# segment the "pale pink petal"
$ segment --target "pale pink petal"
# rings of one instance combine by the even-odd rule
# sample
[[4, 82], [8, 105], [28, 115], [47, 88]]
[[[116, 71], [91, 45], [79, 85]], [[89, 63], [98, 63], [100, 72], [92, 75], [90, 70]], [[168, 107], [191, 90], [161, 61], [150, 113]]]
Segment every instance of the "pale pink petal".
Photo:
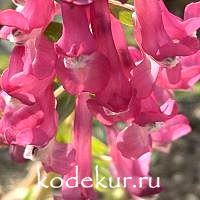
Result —
[[149, 134], [144, 129], [144, 128], [139, 126], [135, 124], [132, 125], [126, 128], [118, 134], [117, 139], [117, 147], [123, 156], [130, 159], [137, 159], [147, 152], [150, 152], [151, 148], [151, 142]]
[[183, 136], [188, 134], [191, 130], [191, 128], [187, 119], [184, 115], [178, 115], [166, 121], [162, 127], [157, 131], [156, 132], [152, 132], [151, 134], [153, 141], [154, 142], [159, 144], [162, 145], [166, 144], [178, 139]]
[[9, 10], [1, 11], [0, 14], [0, 24], [3, 25], [7, 26], [14, 27], [18, 28], [24, 31], [29, 31], [29, 23], [26, 17], [22, 16], [24, 15], [20, 13], [15, 11], [16, 10], [12, 10], [8, 9]]

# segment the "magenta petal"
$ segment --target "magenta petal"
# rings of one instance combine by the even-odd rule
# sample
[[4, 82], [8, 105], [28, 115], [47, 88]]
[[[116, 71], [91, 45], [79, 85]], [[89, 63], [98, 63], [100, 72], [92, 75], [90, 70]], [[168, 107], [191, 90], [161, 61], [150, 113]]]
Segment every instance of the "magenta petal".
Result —
[[137, 159], [144, 154], [150, 151], [151, 142], [149, 134], [141, 127], [135, 124], [133, 124], [122, 131], [118, 134], [117, 139], [117, 147], [124, 157], [131, 159]]
[[12, 52], [10, 59], [9, 66], [8, 75], [9, 78], [19, 72], [22, 71], [23, 67], [23, 57], [25, 53], [25, 47], [23, 46], [15, 46]]
[[9, 39], [9, 36], [13, 34], [13, 31], [17, 28], [12, 27], [4, 26], [0, 29], [0, 38], [5, 40]]
[[[78, 168], [78, 187], [71, 189], [63, 185], [62, 190], [64, 199], [69, 199], [73, 200], [80, 199], [87, 199], [96, 200], [95, 195], [92, 187], [85, 188], [81, 186], [81, 180], [86, 177], [92, 177], [92, 170], [91, 154], [91, 150], [92, 128], [92, 117], [87, 107], [87, 101], [89, 97], [87, 93], [81, 93], [78, 97], [76, 102], [75, 115], [74, 127], [73, 136], [73, 145], [76, 151], [76, 161]], [[74, 168], [70, 173], [65, 176], [64, 179], [65, 180], [68, 178], [73, 177], [76, 175], [75, 170]], [[74, 185], [74, 181], [72, 180], [70, 184]], [[87, 183], [90, 184], [92, 183]]]
[[134, 62], [133, 64], [132, 59], [130, 53], [128, 49], [128, 47], [124, 31], [122, 26], [119, 20], [115, 18], [115, 17], [111, 15], [110, 19], [111, 21], [111, 27], [114, 43], [116, 48], [119, 55], [120, 60], [123, 66], [125, 73], [129, 73], [130, 70], [133, 66], [134, 68]]
[[[16, 97], [15, 96], [25, 103], [30, 105], [35, 102], [35, 96], [39, 96], [46, 89], [53, 79], [55, 74], [55, 65], [57, 58], [54, 48], [53, 44], [48, 41], [44, 37], [40, 37], [37, 41], [36, 46], [32, 47], [32, 45], [20, 46], [16, 46], [13, 51], [11, 57], [8, 69], [6, 69], [2, 75], [1, 80], [1, 85], [3, 90], [4, 90], [12, 96]], [[38, 91], [38, 87], [41, 89]]]
[[176, 103], [175, 100], [171, 99], [168, 99], [165, 103], [160, 106], [160, 111], [164, 114], [168, 116], [170, 116], [173, 112], [175, 104]]
[[144, 125], [148, 123], [154, 122], [165, 121], [171, 118], [177, 114], [177, 105], [175, 101], [171, 97], [171, 93], [167, 90], [162, 90], [164, 89], [158, 87], [154, 87], [154, 89], [151, 95], [147, 98], [142, 100], [141, 103], [141, 111], [136, 119], [136, 123], [141, 124], [139, 125]]
[[91, 167], [87, 167], [91, 165], [91, 147], [92, 127], [92, 117], [90, 112], [87, 107], [88, 94], [86, 93], [81, 93], [78, 97], [77, 101], [76, 102], [75, 119], [74, 126], [74, 136], [73, 143], [77, 153], [76, 156], [77, 162], [79, 166], [80, 172], [79, 170], [79, 175], [80, 179], [85, 177], [87, 176], [91, 176]]
[[170, 39], [165, 30], [162, 22], [161, 9], [159, 4], [160, 0], [142, 0], [144, 1], [138, 0], [134, 1], [136, 13], [136, 26], [135, 33], [138, 43], [142, 48], [145, 52], [153, 56], [153, 57], [157, 57], [156, 54], [159, 48], [170, 41]]
[[196, 52], [199, 48], [200, 43], [197, 38], [193, 36], [193, 31], [198, 28], [198, 20], [184, 21], [170, 13], [167, 9], [162, 0], [144, 0], [142, 1], [138, 0], [134, 1], [136, 13], [136, 24], [135, 33], [137, 41], [140, 47], [148, 54], [154, 57], [156, 60], [161, 61], [168, 57], [179, 56], [190, 55]]
[[92, 99], [88, 100], [88, 106], [92, 113], [96, 118], [98, 120], [105, 125], [109, 126], [115, 124], [116, 122], [125, 121], [129, 123], [132, 123], [137, 117], [140, 112], [141, 107], [140, 102], [141, 101], [136, 98], [136, 91], [134, 94], [134, 91], [131, 99], [127, 107], [128, 108], [121, 112], [114, 112], [108, 108], [104, 107], [106, 106], [100, 102], [94, 98], [95, 99]]
[[135, 63], [142, 60], [144, 56], [143, 55], [141, 51], [135, 47], [131, 46], [128, 47], [132, 60], [135, 62], [133, 63]]
[[33, 73], [39, 80], [44, 79], [47, 77], [51, 77], [54, 75], [55, 71], [55, 66], [57, 61], [57, 57], [56, 52], [54, 48], [54, 44], [48, 41], [45, 36], [40, 36], [37, 40], [36, 47], [35, 58], [32, 67]]
[[[106, 57], [98, 52], [95, 52], [89, 55], [83, 55], [77, 58], [72, 59], [71, 64], [70, 62], [71, 58], [65, 59], [64, 60], [65, 63], [63, 63], [63, 59], [60, 59], [57, 68], [56, 67], [58, 76], [62, 83], [65, 89], [69, 92], [73, 94], [78, 94], [81, 92], [88, 92], [95, 93], [99, 92], [106, 87], [110, 77], [109, 68], [109, 63]], [[68, 63], [66, 62], [69, 61]]]
[[66, 3], [61, 3], [61, 6], [63, 18], [63, 32], [62, 36], [57, 43], [57, 48], [59, 53], [65, 55], [72, 57], [74, 57], [78, 56], [82, 54], [88, 54], [92, 53], [95, 49], [96, 48], [95, 44], [94, 39], [89, 29], [89, 24], [87, 19], [85, 7], [77, 6], [71, 7], [71, 5]]
[[27, 128], [27, 123], [29, 128], [33, 128], [38, 124], [40, 124], [44, 116], [44, 113], [40, 110], [37, 109], [37, 107], [31, 106], [25, 106], [21, 105], [21, 108], [20, 108], [14, 112], [12, 114], [8, 119], [13, 127], [14, 127], [18, 130], [22, 130]]
[[179, 81], [180, 81], [181, 77], [181, 66], [179, 63], [178, 65], [172, 68], [168, 68], [166, 69], [168, 78], [170, 83], [175, 84]]
[[24, 146], [29, 145], [29, 144], [32, 145], [40, 146], [45, 145], [47, 144], [49, 140], [48, 136], [45, 132], [44, 130], [37, 128], [30, 129], [28, 128], [24, 130], [19, 133], [16, 137], [16, 142], [13, 142], [13, 144], [16, 144]]
[[[139, 158], [140, 159], [134, 160], [128, 159], [122, 156], [119, 150], [118, 150], [115, 142], [117, 133], [115, 132], [117, 131], [112, 128], [107, 128], [108, 141], [110, 148], [110, 153], [113, 161], [115, 172], [115, 176], [119, 177], [123, 180], [124, 177], [132, 177], [131, 181], [127, 182], [127, 186], [126, 189], [131, 195], [143, 197], [151, 195], [156, 194], [162, 191], [162, 186], [161, 186], [157, 188], [150, 188], [148, 182], [148, 181], [143, 184], [143, 187], [138, 187], [134, 188], [133, 185], [139, 186], [139, 178], [142, 177], [150, 177], [149, 173], [150, 169], [150, 163], [151, 153], [146, 153]], [[153, 181], [154, 183], [154, 178]]]
[[15, 27], [20, 29], [24, 31], [29, 31], [29, 23], [27, 19], [20, 13], [15, 11], [16, 10], [12, 10], [8, 9], [10, 10], [1, 11], [0, 14], [0, 24], [3, 25], [9, 26], [11, 27]]
[[[158, 78], [158, 85], [159, 85], [164, 88], [173, 89], [189, 89], [196, 83], [200, 80], [200, 51], [198, 51], [198, 52], [192, 55], [183, 57], [180, 58], [181, 72], [181, 76], [180, 80], [176, 83], [174, 84], [169, 82], [169, 77], [167, 73], [166, 74], [166, 69], [163, 69], [161, 73]], [[174, 76], [173, 74], [169, 76]]]
[[137, 98], [144, 98], [148, 97], [151, 93], [152, 91], [158, 75], [160, 68], [159, 64], [158, 64], [153, 60], [150, 58], [148, 59], [146, 55], [145, 55], [142, 61], [135, 67], [133, 69], [131, 73], [132, 73], [132, 84], [133, 88], [135, 88], [137, 92]]
[[158, 131], [154, 132], [151, 133], [151, 134], [153, 141], [154, 142], [158, 143], [160, 145], [164, 145], [178, 139], [183, 136], [187, 134], [191, 131], [191, 128], [187, 119], [184, 115], [178, 115], [166, 121], [164, 125]]
[[48, 172], [52, 171], [58, 173], [62, 175], [64, 175], [70, 172], [70, 171], [75, 165], [75, 154], [76, 154], [75, 150], [72, 145], [68, 144], [62, 144], [57, 142], [53, 139], [45, 148], [41, 150], [41, 155], [39, 155], [45, 169]]
[[33, 105], [36, 101], [35, 97], [31, 94], [29, 93], [21, 92], [17, 92], [17, 91], [15, 92], [10, 92], [10, 95], [16, 97], [14, 98], [20, 99], [21, 102], [27, 105]]
[[87, 5], [93, 2], [93, 0], [63, 0], [63, 2], [74, 3], [72, 4], [79, 5]]
[[185, 20], [188, 19], [196, 17], [200, 17], [200, 2], [194, 2], [189, 4], [188, 4], [185, 9], [184, 18]]
[[42, 28], [46, 27], [51, 19], [52, 15], [54, 11], [54, 2], [51, 0], [45, 0], [45, 2], [42, 0], [33, 0], [35, 1], [30, 0], [26, 0], [24, 7], [21, 13], [26, 17], [29, 23], [30, 27], [30, 29], [41, 28]]

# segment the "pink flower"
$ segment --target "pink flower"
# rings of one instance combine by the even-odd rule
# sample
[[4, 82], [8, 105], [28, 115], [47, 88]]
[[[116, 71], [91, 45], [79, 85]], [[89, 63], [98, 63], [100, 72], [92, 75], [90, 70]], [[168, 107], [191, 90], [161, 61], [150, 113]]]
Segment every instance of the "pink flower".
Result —
[[82, 92], [90, 92], [94, 94], [98, 93], [104, 89], [107, 84], [109, 80], [110, 75], [109, 70], [109, 63], [107, 59], [101, 54], [97, 52], [95, 52], [88, 55], [84, 54], [79, 56], [80, 57], [75, 57], [71, 58], [71, 57], [66, 58], [60, 57], [56, 68], [58, 77], [65, 89], [67, 91], [72, 94], [78, 94]]
[[[163, 61], [165, 59], [169, 57], [179, 56], [190, 55], [196, 52], [199, 48], [199, 41], [192, 34], [197, 30], [199, 25], [197, 19], [195, 21], [191, 20], [191, 22], [186, 20], [184, 21], [173, 15], [167, 10], [162, 0], [145, 0], [141, 1], [137, 0], [133, 3], [135, 3], [136, 17], [136, 38], [141, 48], [147, 53], [152, 56], [159, 61]], [[197, 26], [191, 26], [195, 24]]]
[[[61, 200], [67, 199], [72, 200], [93, 200], [97, 199], [92, 182], [92, 151], [91, 147], [93, 116], [105, 126], [112, 162], [110, 168], [114, 176], [120, 178], [122, 184], [125, 177], [132, 177], [131, 181], [126, 181], [126, 188], [133, 199], [138, 199], [159, 193], [163, 187], [149, 187], [148, 178], [154, 186], [155, 180], [150, 175], [151, 150], [164, 148], [173, 141], [189, 133], [191, 129], [185, 116], [178, 114], [178, 107], [174, 97], [173, 89], [190, 89], [200, 78], [200, 43], [197, 36], [197, 31], [200, 26], [200, 2], [189, 4], [186, 8], [183, 20], [171, 14], [165, 6], [162, 0], [135, 0], [135, 34], [139, 49], [128, 47], [123, 28], [119, 21], [111, 14], [108, 0], [62, 0], [58, 1], [50, 0], [12, 0], [17, 6], [16, 10], [9, 9], [0, 12], [0, 24], [2, 28], [0, 32], [0, 38], [15, 42], [8, 67], [1, 76], [0, 105], [0, 144], [10, 145], [10, 156], [16, 161], [21, 162], [28, 159], [41, 161], [47, 172], [53, 171], [62, 175], [64, 182], [70, 178], [70, 185], [79, 184], [70, 189], [66, 184], [62, 184], [62, 195], [54, 198]], [[71, 143], [65, 144], [58, 143], [55, 138], [58, 124], [58, 118], [53, 86], [56, 75], [67, 92], [76, 96], [75, 115]], [[47, 40], [44, 35], [45, 30], [56, 14], [62, 15], [63, 23], [63, 32], [59, 40], [54, 44]], [[140, 186], [140, 177], [146, 177], [141, 188]], [[118, 122], [122, 123], [126, 127], [120, 130]], [[82, 182], [86, 178], [85, 184], [89, 187], [83, 187]], [[122, 3], [126, 3], [126, 0], [118, 0]], [[74, 166], [79, 168], [77, 173]], [[76, 175], [77, 180], [73, 179]]]
[[[168, 11], [164, 4], [162, 0], [145, 0], [143, 1], [137, 0], [133, 3], [135, 3], [136, 16], [135, 15], [136, 22], [136, 26], [135, 33], [138, 44], [143, 51], [148, 54], [161, 63], [162, 66], [166, 68], [167, 73], [169, 81], [174, 84], [180, 80], [181, 70], [181, 65], [176, 56], [187, 56], [195, 53], [199, 50], [200, 46], [199, 40], [197, 38], [194, 34], [199, 27], [199, 17], [195, 16], [197, 15], [195, 9], [186, 8], [185, 15], [185, 19], [183, 20], [175, 16]], [[193, 14], [189, 15], [187, 10], [190, 10]], [[195, 7], [198, 9], [199, 4], [195, 4]]]
[[128, 47], [128, 46], [123, 28], [119, 20], [117, 19], [112, 15], [110, 15], [111, 27], [112, 35], [117, 52], [119, 56], [120, 61], [125, 75], [129, 78], [130, 76], [130, 69], [131, 71], [134, 66], [135, 68], [135, 64], [133, 61], [133, 56], [132, 56]]
[[41, 37], [37, 41], [36, 45], [31, 43], [26, 43], [26, 46], [16, 46], [13, 51], [8, 69], [5, 70], [1, 78], [1, 88], [9, 94], [4, 95], [7, 100], [9, 97], [9, 102], [5, 105], [3, 118], [1, 120], [1, 125], [2, 133], [6, 139], [7, 143], [20, 145], [24, 146], [28, 144], [39, 146], [46, 145], [55, 134], [57, 127], [57, 114], [55, 108], [55, 101], [53, 93], [52, 81], [53, 81], [55, 74], [54, 66], [57, 58], [54, 51], [53, 44], [49, 43], [45, 38]]
[[29, 145], [42, 146], [46, 145], [49, 141], [54, 135], [56, 131], [57, 125], [57, 117], [55, 112], [54, 103], [53, 99], [50, 94], [52, 88], [50, 86], [45, 92], [49, 98], [49, 102], [46, 102], [45, 98], [37, 98], [35, 103], [32, 105], [28, 105], [24, 104], [18, 100], [13, 98], [9, 96], [3, 92], [2, 94], [5, 102], [5, 105], [0, 122], [0, 127], [1, 139], [2, 137], [5, 144], [11, 144], [15, 145], [24, 146]]
[[[131, 88], [131, 84], [129, 80], [130, 74], [129, 75], [130, 70], [134, 65], [129, 54], [128, 48], [124, 39], [124, 34], [120, 25], [118, 21], [114, 17], [110, 17], [110, 14], [107, 1], [95, 1], [91, 6], [91, 18], [92, 30], [94, 34], [96, 40], [97, 46], [98, 51], [106, 57], [110, 64], [109, 69], [111, 76], [109, 81], [105, 88], [94, 96], [92, 99], [88, 101], [88, 105], [93, 114], [103, 123], [109, 125], [123, 119], [124, 120], [134, 120], [134, 115], [138, 112], [139, 108], [139, 102], [135, 98], [136, 94], [135, 90]], [[115, 30], [119, 30], [119, 34], [118, 37], [113, 37]], [[125, 65], [128, 63], [129, 66]]]
[[[140, 189], [139, 184], [139, 178], [142, 177], [148, 177], [150, 178], [149, 172], [151, 153], [146, 153], [142, 155], [139, 159], [135, 160], [128, 159], [122, 156], [115, 143], [116, 138], [117, 134], [116, 130], [113, 128], [106, 128], [108, 137], [108, 140], [110, 148], [110, 154], [112, 158], [113, 162], [114, 172], [114, 176], [122, 178], [119, 180], [124, 180], [124, 177], [132, 177], [132, 179], [126, 181], [126, 188], [132, 197], [137, 196], [143, 197], [148, 196], [146, 197], [159, 193], [162, 189], [162, 187], [150, 188], [148, 182], [149, 181], [144, 181], [142, 186]], [[156, 180], [152, 179], [152, 185], [154, 185], [155, 181]], [[137, 187], [133, 187], [134, 184]], [[124, 184], [123, 181], [122, 184]]]
[[61, 8], [63, 20], [63, 33], [56, 45], [57, 47], [58, 53], [61, 54], [71, 57], [77, 57], [83, 54], [88, 54], [92, 53], [95, 49], [96, 48], [94, 39], [92, 34], [89, 29], [89, 25], [86, 13], [86, 8], [83, 6], [78, 6], [74, 5], [72, 8], [71, 5], [67, 3], [61, 2]]
[[[13, 50], [10, 60], [9, 66], [3, 73], [1, 79], [1, 83], [2, 89], [8, 93], [9, 95], [19, 99], [26, 104], [32, 105], [31, 104], [35, 103], [35, 96], [41, 96], [44, 91], [51, 85], [55, 75], [55, 65], [57, 58], [55, 53], [53, 44], [48, 41], [45, 37], [41, 36], [36, 42], [30, 41], [23, 46], [16, 46]], [[40, 90], [37, 89], [40, 88]]]
[[[106, 88], [88, 101], [88, 106], [97, 119], [106, 125], [111, 125], [119, 121], [133, 122], [140, 114], [141, 104], [141, 100], [149, 97], [153, 91], [160, 69], [160, 65], [155, 62], [151, 57], [145, 54], [143, 56], [139, 51], [137, 54], [133, 54], [127, 45], [122, 28], [118, 20], [108, 14], [107, 5], [104, 1], [94, 3], [92, 8], [91, 15], [92, 29], [95, 35], [99, 50], [106, 56], [110, 62], [111, 77]], [[137, 55], [138, 59], [134, 59]], [[103, 42], [105, 45], [101, 45]]]
[[46, 172], [50, 172], [50, 171], [58, 173], [64, 176], [64, 175], [69, 173], [75, 165], [75, 160], [76, 152], [74, 148], [71, 144], [62, 144], [55, 141], [55, 139], [52, 139], [46, 147], [37, 149], [35, 154], [36, 158], [37, 159], [41, 161], [43, 165]]
[[177, 83], [173, 84], [168, 81], [167, 73], [165, 69], [164, 68], [158, 78], [158, 85], [159, 85], [164, 88], [173, 89], [191, 89], [193, 85], [199, 81], [200, 79], [200, 51], [198, 51], [198, 52], [192, 55], [183, 57], [180, 57], [181, 69], [180, 79]]
[[[78, 97], [76, 102], [75, 115], [74, 127], [73, 134], [73, 145], [76, 151], [76, 156], [75, 160], [77, 165], [79, 169], [78, 178], [78, 183], [79, 187], [73, 189], [69, 188], [64, 185], [62, 189], [63, 193], [63, 198], [66, 199], [76, 200], [77, 199], [89, 199], [93, 200], [97, 198], [95, 198], [95, 192], [94, 194], [93, 188], [89, 187], [90, 188], [85, 188], [81, 186], [81, 180], [82, 180], [86, 177], [92, 177], [91, 156], [91, 148], [92, 126], [92, 117], [90, 112], [87, 107], [88, 94], [86, 93], [81, 93]], [[64, 180], [69, 178], [73, 176], [75, 176], [75, 170], [74, 170], [64, 176]], [[74, 184], [70, 182], [70, 184]], [[90, 181], [89, 184], [91, 184]]]
[[63, 32], [62, 36], [59, 40], [56, 45], [57, 51], [59, 55], [59, 60], [56, 68], [58, 77], [66, 90], [67, 91], [73, 94], [78, 94], [82, 92], [90, 92], [95, 94], [102, 90], [107, 84], [110, 76], [109, 69], [109, 62], [104, 55], [97, 51], [96, 50], [96, 43], [92, 34], [89, 28], [89, 24], [86, 13], [86, 8], [81, 6], [74, 5], [72, 9], [71, 4], [65, 3], [61, 3], [62, 14], [64, 23], [63, 28]]
[[106, 56], [110, 63], [110, 67], [111, 77], [109, 82], [107, 86], [101, 93], [97, 95], [97, 100], [105, 105], [105, 107], [114, 112], [120, 112], [126, 110], [130, 100], [132, 96], [132, 90], [130, 85], [125, 74], [124, 73], [123, 66], [121, 62], [113, 40], [112, 32], [110, 23], [110, 14], [107, 1], [95, 1], [91, 6], [91, 17], [92, 29], [97, 42], [98, 48], [99, 51]]
[[169, 143], [180, 138], [181, 137], [187, 134], [191, 131], [191, 128], [187, 119], [184, 115], [176, 115], [176, 116], [166, 121], [160, 129], [156, 131], [153, 131], [151, 134], [153, 142], [159, 145], [159, 146], [168, 144]]
[[[194, 2], [192, 3], [187, 5], [185, 9], [184, 18], [185, 20], [192, 19], [192, 20], [194, 19], [196, 20], [194, 21], [199, 20], [200, 14], [200, 2]], [[197, 22], [197, 27], [199, 26]], [[196, 18], [198, 19], [195, 19]]]
[[144, 154], [151, 151], [151, 139], [149, 134], [144, 128], [139, 126], [135, 124], [133, 124], [128, 127], [122, 130], [117, 136], [117, 140], [116, 145], [118, 149], [125, 158], [133, 159], [137, 159], [143, 155]]
[[46, 28], [51, 19], [54, 12], [54, 4], [52, 0], [37, 0], [31, 1], [33, 0], [28, 0], [24, 2], [21, 3], [24, 3], [23, 9], [19, 11], [11, 10], [10, 9], [6, 10], [0, 12], [0, 24], [5, 26], [0, 30], [0, 38], [7, 39], [8, 39], [13, 42], [19, 43], [23, 43], [27, 40], [31, 38], [35, 38], [36, 36], [40, 34], [40, 32]]
[[[135, 96], [139, 99], [143, 99], [149, 97], [154, 89], [157, 79], [159, 75], [160, 69], [161, 68], [159, 64], [155, 62], [152, 58], [145, 54], [143, 55], [141, 55], [141, 60], [138, 60], [134, 63], [136, 63], [136, 67], [133, 68], [130, 73], [131, 73], [131, 83], [133, 88], [135, 88], [137, 95]], [[134, 56], [133, 59], [134, 61], [136, 55], [132, 55]]]

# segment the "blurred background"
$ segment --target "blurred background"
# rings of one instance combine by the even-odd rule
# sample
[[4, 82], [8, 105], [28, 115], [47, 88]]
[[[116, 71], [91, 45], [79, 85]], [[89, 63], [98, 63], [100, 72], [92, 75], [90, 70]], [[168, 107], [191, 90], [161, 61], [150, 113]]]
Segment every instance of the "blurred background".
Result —
[[[170, 154], [166, 154], [158, 152], [154, 152], [151, 167], [153, 176], [157, 177], [161, 177], [161, 180], [165, 188], [158, 198], [160, 200], [200, 200], [200, 119], [200, 84], [197, 84], [191, 92], [177, 92], [176, 96], [179, 103], [181, 112], [185, 114], [189, 119], [193, 130], [191, 134], [173, 143]], [[52, 199], [52, 197], [43, 194], [42, 190], [39, 198], [34, 196], [35, 187], [32, 185], [36, 180], [35, 168], [36, 164], [31, 162], [21, 163], [23, 164], [17, 164], [10, 159], [7, 147], [0, 147], [0, 200], [2, 195], [10, 192], [6, 200], [36, 200]], [[95, 156], [99, 156], [99, 152], [103, 154], [107, 151], [104, 142], [100, 125], [96, 122], [94, 125], [95, 134], [97, 139], [94, 138], [93, 143], [94, 148], [93, 153]], [[185, 5], [191, 2], [196, 2], [189, 0], [165, 0], [166, 5], [170, 11], [179, 16], [183, 16], [183, 12]], [[0, 73], [8, 64], [10, 50], [12, 49], [12, 44], [4, 41], [0, 41]], [[99, 199], [106, 200], [125, 200], [130, 198], [124, 193], [125, 192], [118, 189], [111, 192], [110, 190], [104, 191], [99, 191]], [[0, 0], [0, 9], [15, 7], [9, 0]], [[135, 44], [132, 38], [132, 28], [125, 25], [124, 27], [130, 44]], [[66, 121], [59, 127], [59, 132], [63, 132], [69, 129], [67, 122]], [[105, 168], [102, 174], [108, 173], [106, 170], [107, 166], [105, 163]], [[101, 165], [97, 159], [93, 162]]]

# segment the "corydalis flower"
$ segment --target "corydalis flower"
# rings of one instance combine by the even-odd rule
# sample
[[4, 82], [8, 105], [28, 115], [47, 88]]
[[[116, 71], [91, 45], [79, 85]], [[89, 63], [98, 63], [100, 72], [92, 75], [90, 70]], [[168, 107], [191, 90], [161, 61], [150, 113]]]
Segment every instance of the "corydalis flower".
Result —
[[[56, 48], [59, 55], [59, 59], [56, 68], [58, 77], [66, 90], [71, 93], [77, 95], [82, 92], [89, 92], [95, 94], [102, 90], [106, 86], [110, 76], [109, 69], [109, 62], [104, 55], [97, 51], [96, 50], [96, 44], [93, 36], [89, 28], [89, 24], [86, 13], [86, 9], [87, 8], [75, 5], [73, 7], [69, 4], [62, 2], [61, 7], [63, 19], [63, 33], [60, 39], [56, 44]], [[75, 19], [72, 21], [71, 19]]]
[[[113, 40], [113, 35], [112, 31], [111, 22], [113, 20], [112, 24], [114, 28], [119, 27], [121, 28], [118, 22], [114, 21], [114, 17], [110, 17], [110, 14], [107, 1], [95, 1], [91, 6], [91, 19], [92, 31], [94, 35], [97, 45], [98, 51], [106, 57], [110, 64], [109, 69], [111, 76], [107, 85], [103, 91], [99, 92], [92, 100], [88, 101], [88, 105], [92, 111], [95, 116], [102, 122], [106, 124], [111, 124], [115, 122], [120, 119], [134, 118], [134, 114], [138, 111], [138, 105], [133, 108], [132, 104], [136, 105], [139, 103], [134, 100], [135, 95], [135, 91], [131, 88], [131, 84], [129, 82], [127, 72], [128, 74], [128, 68], [132, 66], [124, 68], [125, 61], [124, 56], [117, 54], [120, 52], [128, 52], [123, 41]], [[129, 116], [132, 111], [132, 117]], [[120, 33], [124, 34], [121, 30]]]
[[[145, 52], [150, 55], [155, 59], [160, 62], [161, 65], [166, 68], [169, 81], [174, 84], [180, 80], [181, 72], [181, 64], [177, 56], [188, 56], [193, 54], [197, 52], [200, 48], [200, 44], [198, 39], [195, 34], [197, 29], [200, 27], [199, 22], [199, 17], [196, 10], [191, 8], [191, 6], [186, 7], [184, 20], [180, 19], [169, 12], [165, 6], [162, 0], [151, 1], [147, 0], [141, 1], [137, 0], [133, 3], [135, 3], [135, 9], [136, 13], [135, 18], [136, 27], [135, 31], [136, 39], [141, 49]], [[197, 9], [198, 9], [199, 3], [191, 5]], [[192, 13], [194, 14], [187, 14]]]
[[[50, 101], [46, 104], [46, 100], [41, 98], [37, 98], [37, 101], [32, 105], [27, 105], [23, 103], [18, 100], [11, 97], [3, 92], [1, 98], [3, 98], [5, 104], [2, 111], [2, 116], [0, 121], [1, 137], [4, 143], [9, 145], [10, 144], [22, 146], [30, 145], [41, 146], [46, 145], [49, 141], [54, 135], [56, 130], [57, 124], [57, 119], [54, 106], [54, 102]], [[51, 87], [44, 92], [49, 96], [49, 98], [53, 100], [51, 96]], [[51, 125], [49, 124], [51, 121]]]
[[32, 145], [26, 145], [23, 155], [25, 159], [29, 159], [34, 161], [36, 160], [41, 161], [46, 172], [54, 172], [58, 173], [62, 175], [68, 174], [75, 165], [75, 158], [76, 152], [73, 146], [74, 145], [60, 143], [55, 140], [55, 138], [54, 138], [44, 147], [39, 147]]
[[61, 2], [61, 8], [63, 20], [63, 33], [56, 45], [57, 47], [58, 53], [67, 56], [72, 57], [76, 57], [82, 54], [88, 54], [92, 53], [95, 49], [96, 48], [94, 39], [89, 29], [89, 24], [86, 13], [86, 9], [85, 7], [77, 6], [71, 6], [71, 5], [67, 3]]
[[[139, 188], [140, 187], [133, 187], [133, 185], [139, 186], [139, 178], [142, 177], [150, 177], [149, 173], [150, 161], [151, 153], [149, 152], [143, 154], [140, 158], [135, 160], [133, 159], [128, 159], [123, 156], [118, 149], [116, 144], [115, 142], [117, 135], [117, 131], [115, 128], [111, 127], [106, 127], [106, 129], [108, 136], [108, 143], [110, 147], [110, 152], [113, 162], [113, 166], [115, 170], [113, 170], [116, 177], [121, 177], [120, 181], [121, 179], [122, 181], [124, 177], [132, 177], [131, 181], [127, 181], [126, 186], [126, 187], [128, 191], [135, 200], [135, 196], [140, 197], [147, 197], [158, 193], [162, 190], [161, 186], [157, 188], [150, 188], [147, 182], [143, 183], [143, 187]], [[152, 183], [156, 180], [152, 179]]]
[[181, 70], [180, 79], [177, 83], [173, 84], [168, 80], [167, 73], [165, 69], [164, 68], [158, 78], [158, 83], [161, 87], [171, 89], [186, 89], [184, 90], [191, 89], [200, 79], [200, 51], [198, 51], [198, 52], [190, 56], [180, 57]]
[[104, 89], [107, 84], [109, 80], [110, 75], [108, 65], [109, 67], [109, 63], [107, 59], [101, 54], [97, 52], [95, 52], [88, 55], [87, 54], [83, 55], [81, 55], [78, 57], [64, 57], [66, 58], [60, 57], [56, 68], [58, 77], [66, 90], [72, 94], [78, 94], [82, 92], [89, 92], [94, 94], [98, 93]]
[[141, 48], [150, 55], [156, 59], [160, 61], [164, 60], [166, 58], [171, 57], [178, 56], [190, 55], [196, 52], [199, 48], [199, 42], [196, 37], [193, 36], [193, 33], [200, 27], [197, 17], [188, 19], [188, 16], [184, 21], [173, 15], [167, 10], [162, 0], [151, 1], [147, 0], [141, 1], [137, 0], [135, 1], [136, 19], [136, 38]]
[[116, 145], [117, 147], [124, 157], [131, 159], [137, 159], [144, 154], [151, 151], [151, 139], [149, 134], [144, 128], [137, 125], [138, 124], [133, 124], [123, 130], [118, 134], [117, 139]]
[[[56, 61], [56, 56], [54, 51], [53, 44], [49, 43], [45, 38], [41, 37], [37, 42], [37, 46], [30, 46], [16, 46], [13, 51], [8, 68], [4, 72], [1, 78], [1, 85], [3, 90], [10, 96], [11, 102], [11, 110], [5, 109], [6, 115], [4, 115], [2, 125], [3, 133], [6, 137], [9, 144], [25, 145], [30, 144], [41, 146], [47, 144], [49, 141], [55, 134], [57, 127], [57, 114], [55, 108], [55, 99], [54, 99], [52, 82], [54, 78], [55, 74], [54, 66]], [[48, 97], [48, 101], [46, 101], [46, 97]]]
[[5, 10], [0, 12], [0, 24], [5, 26], [0, 30], [0, 38], [7, 39], [13, 42], [19, 43], [23, 43], [27, 40], [31, 38], [34, 38], [39, 35], [42, 30], [46, 28], [50, 21], [53, 15], [55, 10], [54, 6], [54, 2], [51, 0], [37, 0], [31, 1], [33, 0], [28, 0], [24, 2], [23, 8], [19, 11], [11, 10], [12, 9]]
[[[73, 145], [76, 151], [76, 158], [75, 160], [78, 167], [79, 167], [78, 180], [79, 187], [73, 189], [67, 188], [64, 184], [62, 189], [63, 193], [63, 198], [66, 199], [76, 200], [77, 199], [85, 199], [83, 200], [89, 199], [94, 200], [96, 199], [95, 194], [92, 187], [85, 188], [81, 186], [81, 180], [86, 177], [92, 177], [91, 154], [91, 148], [92, 126], [92, 116], [90, 112], [87, 107], [88, 94], [86, 93], [81, 93], [77, 98], [75, 112], [75, 117], [73, 135]], [[64, 180], [69, 178], [70, 177], [75, 176], [75, 174], [74, 170], [68, 174], [64, 175]], [[85, 184], [90, 184], [89, 182]]]
[[[9, 95], [19, 99], [23, 102], [27, 104], [31, 104], [35, 103], [35, 96], [42, 96], [42, 93], [51, 85], [55, 75], [55, 65], [57, 57], [55, 53], [53, 44], [48, 41], [44, 36], [39, 37], [36, 42], [37, 43], [30, 41], [24, 45], [20, 46], [15, 46], [12, 52], [10, 60], [9, 66], [3, 73], [1, 79], [1, 83], [2, 89], [8, 93]], [[37, 89], [40, 88], [40, 90]]]
[[188, 134], [191, 130], [191, 128], [187, 119], [184, 115], [180, 115], [180, 114], [168, 120], [157, 130], [151, 132], [152, 139], [154, 144], [160, 146], [168, 144], [171, 142], [176, 140], [183, 136]]

